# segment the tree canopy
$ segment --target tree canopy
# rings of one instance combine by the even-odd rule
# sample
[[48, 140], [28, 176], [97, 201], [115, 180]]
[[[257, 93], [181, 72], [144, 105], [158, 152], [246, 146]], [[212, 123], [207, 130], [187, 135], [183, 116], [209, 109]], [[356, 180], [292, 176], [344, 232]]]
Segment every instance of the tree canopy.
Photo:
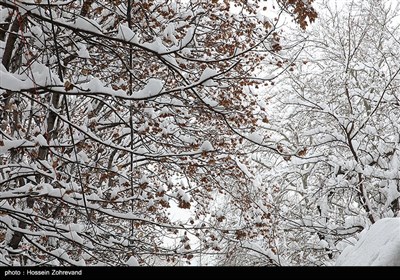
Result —
[[398, 216], [400, 212], [399, 91], [399, 10], [387, 1], [350, 1], [334, 6], [331, 1], [295, 0], [249, 1], [111, 0], [56, 1], [52, 0], [0, 0], [0, 263], [7, 266], [150, 265], [332, 265], [345, 247], [360, 238], [360, 232], [384, 218]]

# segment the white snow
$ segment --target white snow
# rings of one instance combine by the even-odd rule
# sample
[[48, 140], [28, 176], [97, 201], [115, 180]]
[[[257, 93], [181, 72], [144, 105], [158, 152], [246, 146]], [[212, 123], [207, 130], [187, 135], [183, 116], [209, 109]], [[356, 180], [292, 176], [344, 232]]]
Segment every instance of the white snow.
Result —
[[199, 80], [199, 83], [201, 83], [206, 86], [214, 86], [217, 84], [212, 81], [212, 78], [218, 75], [218, 72], [215, 70], [207, 67], [202, 73]]
[[161, 54], [163, 53], [167, 53], [168, 51], [169, 50], [165, 47], [160, 38], [156, 38], [152, 43], [149, 43], [147, 42], [143, 44], [143, 47], [148, 49], [153, 52]]
[[41, 146], [48, 146], [47, 140], [46, 140], [42, 134], [40, 134], [36, 136], [35, 139], [35, 143], [38, 143], [40, 147]]
[[48, 67], [43, 64], [34, 61], [30, 67], [33, 77], [29, 77], [29, 78], [25, 75], [16, 75], [18, 74], [8, 72], [6, 68], [0, 63], [0, 88], [9, 90], [14, 91], [20, 91], [24, 89], [29, 89], [35, 87], [35, 85], [46, 86], [61, 85], [63, 84], [60, 80]]
[[79, 159], [85, 163], [88, 163], [90, 160], [86, 153], [82, 150], [83, 151], [80, 151], [77, 155]]
[[195, 30], [194, 28], [189, 28], [186, 35], [185, 36], [182, 40], [181, 42], [181, 46], [184, 47], [190, 43], [190, 42], [193, 38]]
[[90, 57], [89, 53], [85, 45], [81, 43], [77, 43], [77, 45], [79, 49], [77, 52], [77, 54], [80, 58], [84, 58], [89, 59]]
[[254, 142], [257, 143], [261, 144], [263, 141], [263, 136], [257, 132], [254, 132], [248, 135], [248, 139], [249, 139]]
[[218, 106], [218, 102], [214, 100], [209, 97], [204, 97], [203, 100], [203, 102], [212, 107], [214, 107]]
[[177, 40], [174, 34], [176, 33], [175, 28], [175, 23], [169, 23], [164, 30], [163, 34], [164, 38], [166, 38], [172, 41], [173, 44], [177, 44]]
[[360, 216], [350, 216], [345, 218], [345, 227], [347, 228], [356, 227], [354, 226], [359, 226], [363, 227], [365, 226], [365, 222], [363, 218]]
[[139, 43], [139, 39], [138, 37], [128, 26], [124, 25], [120, 25], [118, 29], [118, 31], [117, 38], [130, 42], [137, 43], [135, 44]]
[[8, 150], [15, 148], [21, 147], [34, 146], [34, 143], [24, 139], [16, 139], [14, 140], [3, 140], [3, 146], [0, 146], [0, 154], [3, 153], [4, 153]]
[[92, 92], [100, 92], [104, 90], [104, 86], [100, 79], [96, 78], [92, 78], [90, 81], [82, 85], [82, 88], [85, 90], [90, 90]]
[[140, 147], [136, 150], [137, 155], [138, 154], [145, 154], [149, 151], [144, 147], [142, 146]]
[[391, 180], [388, 185], [389, 186], [385, 189], [387, 198], [386, 200], [385, 207], [387, 207], [395, 200], [400, 197], [400, 192], [398, 191], [398, 187], [396, 182], [393, 180]]
[[139, 264], [137, 260], [134, 256], [132, 256], [127, 260], [126, 264], [129, 266], [139, 266]]
[[380, 220], [379, 220], [374, 224], [365, 232], [364, 231], [358, 242], [353, 246], [346, 247], [337, 260], [335, 264], [337, 266], [400, 266], [400, 218], [385, 218]]
[[133, 94], [135, 98], [148, 98], [152, 96], [156, 95], [160, 93], [163, 87], [163, 83], [162, 81], [157, 79], [152, 78], [150, 79], [149, 79], [147, 83], [143, 89]]
[[[50, 68], [43, 64], [38, 62], [34, 62], [30, 67], [33, 77], [34, 75], [33, 80], [36, 85], [46, 86], [57, 85], [63, 85], [63, 84], [57, 75], [52, 72]], [[31, 87], [33, 86], [32, 84]]]
[[236, 163], [241, 170], [246, 176], [250, 178], [254, 178], [254, 176], [248, 169], [246, 165], [242, 163], [237, 159], [235, 159]]
[[254, 242], [245, 241], [242, 245], [244, 249], [245, 248], [250, 249], [252, 253], [251, 254], [257, 253], [261, 255], [262, 256], [266, 256], [270, 259], [274, 261], [276, 263], [285, 266], [287, 262], [282, 256], [280, 257], [279, 257], [270, 249], [264, 250], [266, 249], [264, 249], [256, 243]]
[[182, 200], [186, 202], [190, 202], [190, 195], [189, 197], [188, 193], [184, 192], [186, 193], [183, 193], [181, 199], [182, 197]]
[[101, 31], [102, 29], [100, 25], [94, 20], [86, 18], [80, 17], [79, 16], [76, 20], [76, 22], [73, 26], [77, 27], [77, 28], [85, 30], [90, 32], [97, 33], [102, 33]]
[[206, 152], [211, 151], [215, 150], [214, 149], [211, 143], [209, 143], [211, 142], [207, 140], [205, 141], [204, 141], [200, 148], [201, 151], [205, 151]]
[[24, 88], [24, 82], [15, 77], [13, 74], [9, 73], [3, 65], [3, 64], [0, 63], [0, 78], [1, 76], [0, 83], [0, 88], [14, 91], [18, 91]]
[[321, 248], [329, 248], [329, 244], [328, 242], [324, 240], [320, 240], [318, 244], [318, 247]]

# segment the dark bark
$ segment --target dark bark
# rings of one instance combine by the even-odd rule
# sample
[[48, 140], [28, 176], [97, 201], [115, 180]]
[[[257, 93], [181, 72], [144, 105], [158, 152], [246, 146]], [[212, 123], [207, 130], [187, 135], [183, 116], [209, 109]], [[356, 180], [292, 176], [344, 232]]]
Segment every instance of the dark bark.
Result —
[[82, 8], [80, 14], [82, 16], [86, 16], [88, 13], [91, 5], [93, 4], [94, 0], [87, 0], [83, 3]]
[[[9, 242], [9, 246], [13, 248], [13, 249], [17, 249], [22, 239], [23, 235], [23, 233], [19, 232], [14, 232], [14, 233], [10, 241]], [[34, 198], [28, 197], [27, 200], [27, 206], [28, 208], [32, 208], [34, 204]], [[21, 221], [19, 223], [19, 228], [24, 229], [26, 229], [27, 225], [29, 224], [25, 223], [27, 222]]]
[[3, 41], [5, 40], [7, 31], [8, 31], [9, 27], [11, 23], [12, 18], [12, 14], [9, 14], [7, 18], [6, 18], [4, 23], [0, 24], [0, 40]]
[[7, 70], [9, 70], [10, 66], [10, 64], [13, 52], [16, 46], [16, 41], [18, 37], [18, 30], [23, 27], [25, 18], [21, 18], [17, 16], [14, 20], [10, 30], [9, 33], [4, 51], [2, 59], [2, 63]]

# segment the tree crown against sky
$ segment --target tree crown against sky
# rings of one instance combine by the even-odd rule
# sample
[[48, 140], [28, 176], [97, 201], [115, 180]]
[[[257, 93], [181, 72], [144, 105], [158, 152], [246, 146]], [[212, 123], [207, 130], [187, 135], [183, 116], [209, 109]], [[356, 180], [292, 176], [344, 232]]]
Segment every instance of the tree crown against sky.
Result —
[[252, 1], [16, 1], [0, 1], [0, 263], [7, 265], [180, 265], [188, 263], [222, 265], [331, 265], [349, 244], [354, 244], [370, 226], [387, 217], [398, 217], [400, 208], [399, 163], [399, 57], [398, 10], [392, 1], [345, 1], [336, 6], [333, 1], [302, 1], [298, 0]]
[[385, 217], [398, 217], [400, 208], [399, 161], [399, 70], [399, 12], [398, 7], [389, 1], [338, 1], [339, 5], [335, 5], [334, 1], [319, 1], [316, 6], [319, 16], [315, 23], [303, 34], [295, 32], [287, 39], [303, 43], [297, 45], [303, 50], [297, 60], [295, 71], [288, 71], [276, 81], [268, 108], [270, 122], [264, 127], [269, 134], [268, 144], [275, 144], [284, 154], [280, 156], [269, 151], [253, 156], [262, 167], [260, 174], [263, 185], [278, 188], [271, 203], [276, 206], [274, 216], [278, 217], [276, 229], [282, 258], [286, 257], [291, 264], [310, 265], [334, 264], [337, 257], [346, 246], [353, 244], [363, 230]]
[[[302, 30], [317, 17], [310, 1], [282, 0], [264, 10], [261, 1], [88, 1], [0, 1], [1, 78], [0, 193], [1, 263], [8, 265], [108, 265], [141, 264], [146, 265], [175, 262], [179, 256], [189, 261], [201, 251], [213, 253], [224, 252], [220, 244], [235, 243], [254, 233], [254, 223], [266, 228], [268, 215], [256, 222], [253, 216], [265, 206], [255, 203], [251, 191], [253, 181], [246, 167], [247, 155], [251, 150], [246, 143], [259, 142], [256, 127], [268, 121], [264, 106], [259, 105], [259, 98], [251, 89], [270, 83], [274, 76], [263, 79], [253, 76], [255, 69], [271, 61], [268, 71], [291, 66], [289, 61], [278, 54], [282, 49], [278, 25], [281, 13], [290, 13]], [[170, 208], [186, 209], [190, 216], [186, 219], [171, 220]], [[215, 201], [217, 197], [230, 202], [229, 210], [238, 215], [228, 216]], [[273, 10], [274, 18], [268, 18], [269, 9]], [[246, 212], [244, 221], [239, 217]]]

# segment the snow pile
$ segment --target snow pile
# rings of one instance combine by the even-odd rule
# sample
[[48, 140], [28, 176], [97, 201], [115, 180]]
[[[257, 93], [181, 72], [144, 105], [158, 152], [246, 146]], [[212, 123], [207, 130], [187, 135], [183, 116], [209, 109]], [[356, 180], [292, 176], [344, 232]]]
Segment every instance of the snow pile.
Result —
[[139, 43], [139, 39], [138, 35], [133, 32], [128, 26], [124, 25], [120, 25], [118, 29], [118, 33], [117, 38], [130, 42], [137, 44]]
[[131, 256], [126, 263], [128, 266], [139, 266], [139, 264], [137, 260], [134, 256]]
[[364, 233], [358, 242], [353, 246], [349, 246], [344, 250], [335, 263], [336, 266], [400, 266], [400, 218], [384, 218], [372, 225], [368, 231]]
[[214, 149], [210, 141], [206, 140], [207, 141], [204, 141], [200, 148], [200, 151], [209, 152], [214, 150]]
[[201, 83], [206, 86], [214, 86], [219, 85], [212, 81], [212, 79], [218, 75], [218, 72], [215, 70], [207, 67], [203, 72], [201, 75], [199, 80], [198, 83]]
[[163, 86], [163, 82], [162, 81], [157, 79], [152, 78], [150, 79], [149, 79], [147, 83], [143, 89], [133, 94], [137, 98], [148, 98], [158, 94], [162, 91]]

